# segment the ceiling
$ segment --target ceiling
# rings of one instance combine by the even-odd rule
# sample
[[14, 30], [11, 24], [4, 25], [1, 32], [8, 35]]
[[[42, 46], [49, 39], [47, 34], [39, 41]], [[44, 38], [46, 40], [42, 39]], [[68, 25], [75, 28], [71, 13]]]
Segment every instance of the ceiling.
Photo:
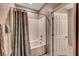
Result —
[[53, 12], [51, 11], [62, 3], [31, 3], [33, 4], [29, 3], [16, 3], [17, 8], [18, 7], [22, 7], [26, 8], [31, 11], [33, 11], [31, 12], [37, 11], [43, 14], [48, 14], [49, 12]]
[[28, 8], [36, 10], [40, 10], [45, 4], [46, 3], [16, 3], [16, 5], [22, 6]]
[[72, 3], [70, 3], [68, 4], [62, 8], [68, 9], [66, 10], [73, 8], [74, 6], [74, 4]]

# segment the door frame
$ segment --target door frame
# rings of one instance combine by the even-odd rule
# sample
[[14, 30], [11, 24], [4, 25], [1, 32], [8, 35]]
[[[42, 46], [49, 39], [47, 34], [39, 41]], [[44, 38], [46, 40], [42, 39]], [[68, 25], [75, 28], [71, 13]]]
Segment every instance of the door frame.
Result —
[[79, 52], [78, 48], [79, 50], [78, 44], [79, 46], [79, 41], [78, 43], [79, 40], [79, 36], [78, 38], [79, 34], [79, 20], [78, 22], [79, 18], [78, 15], [79, 17], [79, 10], [78, 12], [79, 8], [79, 3], [77, 3], [76, 6], [76, 56], [79, 56]]

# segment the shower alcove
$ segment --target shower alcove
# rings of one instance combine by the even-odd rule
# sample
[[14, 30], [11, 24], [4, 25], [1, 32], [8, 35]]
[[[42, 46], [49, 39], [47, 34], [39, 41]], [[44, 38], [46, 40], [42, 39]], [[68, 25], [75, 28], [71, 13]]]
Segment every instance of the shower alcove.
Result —
[[37, 13], [32, 13], [28, 12], [28, 20], [29, 34], [30, 45], [31, 51], [31, 55], [34, 56], [38, 56], [46, 54], [46, 17], [43, 15], [35, 14]]

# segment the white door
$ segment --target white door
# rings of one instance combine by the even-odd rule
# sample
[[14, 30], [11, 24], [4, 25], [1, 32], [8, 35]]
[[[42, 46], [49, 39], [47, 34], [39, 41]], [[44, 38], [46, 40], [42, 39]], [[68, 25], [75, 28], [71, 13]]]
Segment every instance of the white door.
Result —
[[61, 56], [62, 55], [66, 55], [66, 52], [68, 44], [68, 15], [65, 13], [54, 13], [54, 55]]

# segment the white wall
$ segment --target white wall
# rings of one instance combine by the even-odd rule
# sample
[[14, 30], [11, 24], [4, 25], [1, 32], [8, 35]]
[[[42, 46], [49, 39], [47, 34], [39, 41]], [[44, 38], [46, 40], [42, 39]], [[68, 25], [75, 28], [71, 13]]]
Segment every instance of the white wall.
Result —
[[39, 21], [37, 17], [37, 14], [32, 13], [28, 12], [28, 19], [29, 31], [29, 37], [30, 41], [38, 40], [39, 34]]
[[[10, 36], [11, 32], [10, 32], [6, 34], [5, 34], [4, 30], [5, 31], [4, 27], [5, 28], [4, 24], [5, 25], [6, 24], [10, 27], [7, 23], [9, 20], [9, 13], [10, 7], [14, 7], [16, 5], [8, 3], [3, 3], [1, 4], [0, 5], [0, 24], [2, 24], [3, 28], [4, 41], [4, 47], [5, 55], [10, 55], [12, 51], [11, 50], [11, 40]], [[7, 20], [8, 20], [8, 21], [7, 22]], [[9, 29], [10, 31], [10, 28]]]
[[53, 17], [51, 13], [49, 12], [47, 15], [47, 45], [48, 51], [48, 55], [52, 56], [53, 54], [53, 48], [54, 50], [53, 45], [54, 45], [53, 40], [54, 40], [53, 37], [53, 18], [52, 20]]
[[[69, 14], [69, 42], [70, 44], [69, 45], [70, 47], [72, 47], [72, 52], [71, 53], [72, 53], [72, 55], [75, 55], [75, 42], [76, 40], [75, 40], [76, 38], [75, 38], [75, 22], [74, 21], [75, 20], [75, 15], [74, 15], [74, 8], [71, 9], [70, 10], [68, 10], [68, 14]], [[70, 50], [71, 51], [71, 50]]]
[[1, 24], [5, 23], [5, 21], [7, 17], [8, 13], [10, 9], [10, 7], [14, 7], [14, 4], [7, 3], [3, 3], [1, 4], [0, 5], [0, 22]]
[[38, 40], [39, 34], [39, 20], [35, 19], [29, 19], [28, 23], [29, 21], [29, 37], [30, 41]]

